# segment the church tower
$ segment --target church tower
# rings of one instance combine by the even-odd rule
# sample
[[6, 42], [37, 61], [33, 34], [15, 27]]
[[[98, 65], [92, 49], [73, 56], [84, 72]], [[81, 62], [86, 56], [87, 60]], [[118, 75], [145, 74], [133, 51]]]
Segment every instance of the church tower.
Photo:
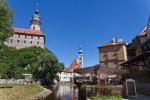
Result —
[[37, 9], [36, 9], [34, 14], [33, 15], [31, 20], [30, 21], [30, 30], [40, 30], [41, 20], [40, 22], [40, 17], [38, 9], [38, 3], [37, 5]]
[[79, 48], [78, 56], [78, 60], [79, 68], [83, 68], [83, 53], [81, 45]]

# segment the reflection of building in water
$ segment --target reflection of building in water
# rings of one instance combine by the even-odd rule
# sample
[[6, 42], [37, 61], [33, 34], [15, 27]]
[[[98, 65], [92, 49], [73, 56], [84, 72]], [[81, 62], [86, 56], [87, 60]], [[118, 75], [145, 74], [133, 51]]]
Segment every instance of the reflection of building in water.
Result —
[[[67, 99], [67, 100], [77, 100], [77, 97], [78, 97], [78, 89], [73, 86], [60, 86], [58, 87], [58, 91], [56, 95], [57, 97], [60, 97], [63, 100], [64, 98], [65, 100]], [[65, 98], [66, 98], [66, 99]]]

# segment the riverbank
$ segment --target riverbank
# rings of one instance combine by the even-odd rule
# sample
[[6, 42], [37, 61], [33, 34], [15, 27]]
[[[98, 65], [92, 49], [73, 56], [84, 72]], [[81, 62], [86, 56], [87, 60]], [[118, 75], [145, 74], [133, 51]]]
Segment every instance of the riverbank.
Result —
[[51, 91], [47, 89], [44, 88], [38, 84], [31, 84], [27, 85], [19, 84], [10, 84], [6, 85], [6, 87], [5, 89], [5, 85], [0, 85], [0, 96], [1, 100], [41, 100], [39, 99], [43, 98], [51, 93]]

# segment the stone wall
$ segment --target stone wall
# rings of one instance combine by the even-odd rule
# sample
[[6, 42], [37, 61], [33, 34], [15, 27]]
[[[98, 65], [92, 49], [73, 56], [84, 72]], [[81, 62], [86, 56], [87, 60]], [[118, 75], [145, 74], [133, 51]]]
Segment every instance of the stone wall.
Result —
[[139, 93], [145, 95], [150, 96], [150, 83], [137, 83], [136, 85], [137, 93]]
[[[24, 79], [8, 79], [7, 82], [7, 84], [20, 84], [24, 82]], [[0, 84], [6, 84], [6, 79], [0, 79]]]
[[33, 96], [33, 100], [44, 100], [46, 97], [50, 95], [52, 91], [48, 89], [42, 87], [41, 85], [41, 88], [43, 88], [43, 91]]

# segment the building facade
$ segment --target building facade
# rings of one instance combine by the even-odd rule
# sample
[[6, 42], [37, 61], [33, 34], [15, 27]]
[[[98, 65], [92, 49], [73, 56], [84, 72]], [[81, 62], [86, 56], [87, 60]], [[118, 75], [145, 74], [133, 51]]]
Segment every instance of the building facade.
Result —
[[37, 10], [35, 10], [35, 13], [34, 13], [32, 18], [30, 22], [30, 29], [20, 28], [13, 28], [14, 32], [14, 35], [8, 38], [5, 42], [6, 45], [18, 48], [21, 48], [33, 46], [38, 46], [43, 48], [44, 46], [45, 40], [45, 36], [40, 29], [41, 22], [40, 20], [39, 11]]
[[150, 97], [150, 16], [147, 24], [133, 39], [131, 44], [130, 42], [130, 44], [127, 49], [128, 56], [128, 60], [125, 62], [121, 64], [122, 68], [127, 72], [124, 76], [125, 79], [127, 79], [131, 78], [135, 80], [136, 84], [136, 88], [137, 92], [145, 95], [149, 95]]
[[61, 82], [73, 82], [74, 80], [73, 81], [74, 77], [76, 77], [81, 76], [79, 74], [75, 73], [74, 74], [74, 69], [80, 68], [79, 67], [79, 65], [76, 59], [74, 59], [69, 67], [70, 68], [64, 68], [64, 71], [63, 69], [61, 73], [57, 73], [58, 77], [59, 75], [60, 81]]
[[123, 39], [117, 39], [113, 38], [112, 41], [109, 42], [102, 45], [103, 46], [98, 47], [99, 53], [99, 63], [102, 65], [104, 65], [108, 67], [119, 68], [119, 64], [121, 64], [121, 63], [126, 61], [127, 59], [126, 47], [127, 43], [123, 42]]
[[64, 71], [63, 69], [61, 73], [57, 73], [58, 77], [59, 75], [60, 82], [72, 82], [73, 81], [73, 77], [74, 77], [73, 71], [68, 68], [64, 68]]

